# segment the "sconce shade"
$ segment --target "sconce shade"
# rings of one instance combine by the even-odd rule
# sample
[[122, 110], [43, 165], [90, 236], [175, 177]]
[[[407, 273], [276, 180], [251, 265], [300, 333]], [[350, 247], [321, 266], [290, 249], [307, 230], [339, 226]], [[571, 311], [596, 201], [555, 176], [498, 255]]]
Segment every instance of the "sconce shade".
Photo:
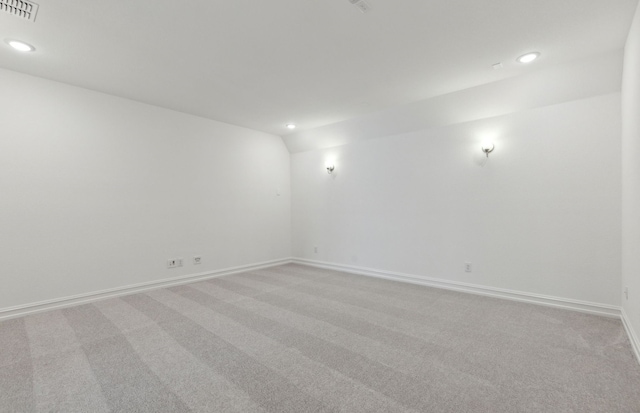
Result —
[[486, 154], [487, 158], [489, 154], [490, 153], [495, 149], [495, 145], [491, 142], [484, 142], [481, 147], [482, 151]]

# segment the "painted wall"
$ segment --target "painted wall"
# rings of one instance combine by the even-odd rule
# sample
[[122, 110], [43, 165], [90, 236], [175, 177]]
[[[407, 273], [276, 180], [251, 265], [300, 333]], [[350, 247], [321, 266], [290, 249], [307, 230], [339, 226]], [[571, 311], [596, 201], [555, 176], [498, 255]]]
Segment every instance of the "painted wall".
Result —
[[[294, 257], [429, 277], [611, 305], [620, 305], [621, 189], [620, 93], [613, 93], [481, 120], [358, 142], [338, 147], [292, 154], [292, 208]], [[480, 141], [492, 135], [496, 148], [488, 159], [480, 152]], [[335, 163], [335, 172], [329, 176], [324, 167], [326, 160]], [[472, 262], [472, 273], [465, 273], [464, 262]]]
[[622, 302], [627, 318], [637, 335], [640, 334], [640, 7], [636, 12], [626, 45], [623, 75], [622, 98], [622, 204], [622, 286], [629, 288], [629, 296], [628, 300], [623, 296]]
[[[0, 258], [0, 309], [56, 298], [282, 258], [290, 257], [290, 184], [289, 153], [279, 137], [0, 69]], [[166, 259], [183, 256], [185, 267], [167, 270]], [[202, 255], [203, 264], [194, 267], [191, 256]]]

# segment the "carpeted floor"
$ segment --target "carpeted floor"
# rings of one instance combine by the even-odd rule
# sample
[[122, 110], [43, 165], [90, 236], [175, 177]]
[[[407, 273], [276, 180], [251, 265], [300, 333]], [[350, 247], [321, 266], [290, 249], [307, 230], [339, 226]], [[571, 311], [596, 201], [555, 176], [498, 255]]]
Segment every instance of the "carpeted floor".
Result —
[[0, 323], [0, 412], [350, 412], [492, 412], [567, 412], [640, 413], [640, 370], [619, 320], [294, 265], [286, 265], [29, 316]]

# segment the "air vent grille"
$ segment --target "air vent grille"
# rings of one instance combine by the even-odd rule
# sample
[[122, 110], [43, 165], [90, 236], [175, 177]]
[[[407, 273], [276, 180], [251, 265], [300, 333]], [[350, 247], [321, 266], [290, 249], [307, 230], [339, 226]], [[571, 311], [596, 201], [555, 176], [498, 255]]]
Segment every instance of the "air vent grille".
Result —
[[22, 0], [0, 0], [0, 10], [25, 19], [31, 21], [35, 21], [39, 5], [28, 1]]

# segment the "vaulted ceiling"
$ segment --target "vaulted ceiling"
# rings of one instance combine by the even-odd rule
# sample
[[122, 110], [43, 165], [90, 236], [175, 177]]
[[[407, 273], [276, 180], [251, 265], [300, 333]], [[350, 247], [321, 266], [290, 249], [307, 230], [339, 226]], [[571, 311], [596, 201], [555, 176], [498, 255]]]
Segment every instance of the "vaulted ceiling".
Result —
[[[184, 1], [152, 0], [124, 1], [39, 0], [39, 12], [34, 23], [0, 11], [0, 37], [24, 40], [37, 48], [34, 53], [18, 54], [2, 41], [0, 49], [0, 67], [279, 135], [289, 138], [383, 112], [499, 81], [561, 65], [570, 65], [594, 55], [614, 54], [623, 47], [638, 0], [366, 0], [370, 11], [363, 13], [348, 0]], [[539, 60], [526, 66], [515, 62], [516, 57], [529, 51], [542, 52]], [[293, 133], [284, 126], [294, 122], [298, 127]], [[503, 67], [495, 70], [492, 65], [501, 61]]]

